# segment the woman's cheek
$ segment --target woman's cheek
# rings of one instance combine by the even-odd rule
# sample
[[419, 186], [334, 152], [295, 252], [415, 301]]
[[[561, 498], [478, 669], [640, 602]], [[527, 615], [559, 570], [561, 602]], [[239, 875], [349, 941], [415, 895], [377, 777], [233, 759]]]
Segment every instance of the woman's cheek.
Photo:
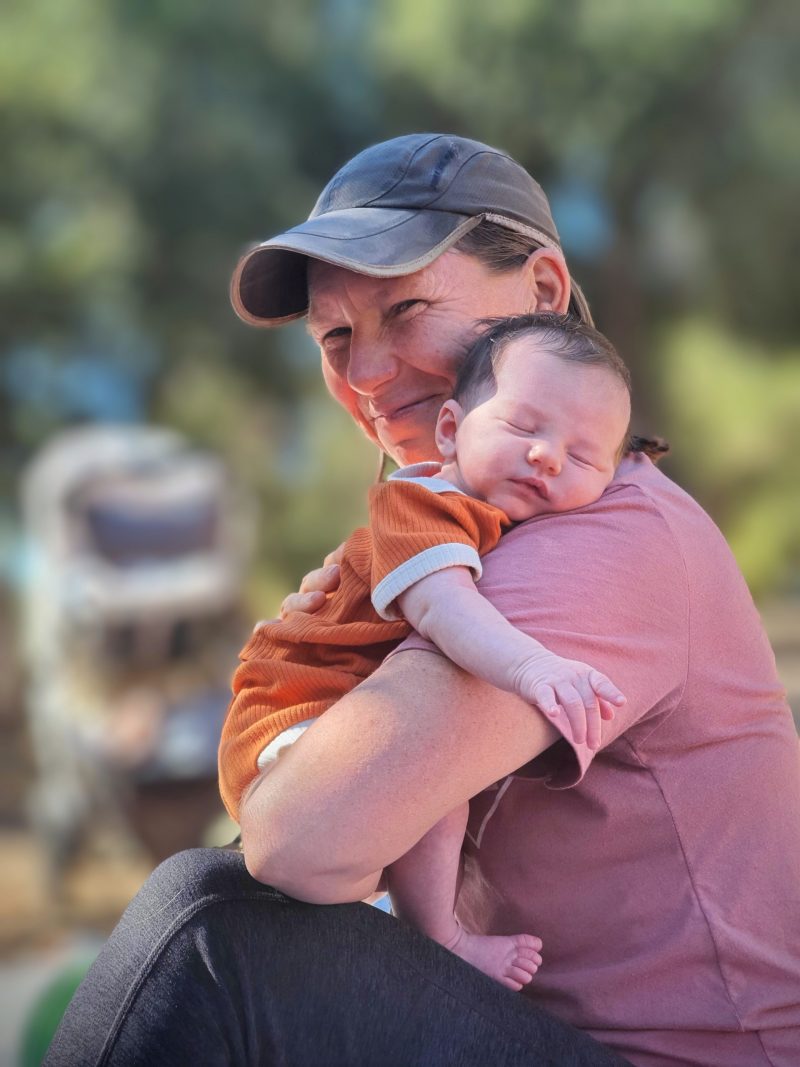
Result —
[[430, 310], [413, 322], [414, 328], [408, 330], [402, 340], [406, 361], [421, 372], [443, 379], [453, 385], [459, 368], [476, 333], [474, 325], [471, 321], [467, 322], [441, 311]]
[[329, 362], [322, 356], [322, 372], [324, 381], [331, 396], [351, 417], [373, 443], [379, 443], [371, 423], [361, 410], [358, 395], [348, 384], [345, 378], [332, 368]]
[[335, 370], [323, 354], [322, 359], [322, 373], [325, 384], [330, 394], [352, 417], [356, 417], [357, 403], [357, 396], [347, 383], [346, 377]]

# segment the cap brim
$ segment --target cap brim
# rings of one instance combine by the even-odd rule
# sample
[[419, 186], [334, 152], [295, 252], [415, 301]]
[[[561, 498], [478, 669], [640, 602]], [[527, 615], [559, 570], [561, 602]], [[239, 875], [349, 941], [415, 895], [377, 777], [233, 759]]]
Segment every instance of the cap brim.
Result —
[[[436, 211], [410, 211], [380, 208], [357, 208], [328, 213], [308, 221], [276, 237], [253, 246], [242, 255], [234, 271], [231, 283], [231, 301], [238, 316], [249, 325], [272, 327], [303, 317], [308, 309], [307, 260], [312, 258], [377, 278], [402, 276], [423, 269], [480, 223], [484, 217]], [[591, 326], [594, 322], [586, 299], [575, 280], [571, 278], [570, 310]], [[520, 225], [519, 229], [528, 232], [530, 228]], [[540, 233], [537, 243], [545, 244]], [[560, 252], [559, 246], [553, 242], [552, 247]], [[385, 238], [391, 231], [391, 241]], [[518, 228], [508, 220], [512, 229]]]
[[377, 277], [390, 277], [410, 274], [428, 265], [480, 222], [482, 217], [435, 211], [411, 211], [377, 208], [359, 208], [326, 213], [248, 250], [238, 262], [231, 281], [231, 301], [238, 316], [247, 323], [259, 326], [274, 326], [301, 317], [308, 309], [307, 258], [317, 259], [359, 273]]

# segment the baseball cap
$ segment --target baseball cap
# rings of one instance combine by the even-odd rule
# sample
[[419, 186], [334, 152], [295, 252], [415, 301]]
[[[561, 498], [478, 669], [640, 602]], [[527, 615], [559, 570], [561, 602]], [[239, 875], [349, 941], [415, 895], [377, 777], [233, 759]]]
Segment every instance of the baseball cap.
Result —
[[[307, 262], [309, 256], [374, 278], [406, 275], [424, 268], [485, 219], [530, 237], [531, 245], [562, 249], [546, 195], [526, 170], [506, 153], [479, 142], [458, 136], [428, 133], [402, 136], [367, 148], [344, 165], [324, 188], [307, 221], [248, 249], [238, 261], [231, 283], [231, 300], [240, 319], [257, 326], [275, 326], [303, 316], [308, 309]], [[572, 309], [591, 325], [591, 312], [580, 288], [572, 281]]]

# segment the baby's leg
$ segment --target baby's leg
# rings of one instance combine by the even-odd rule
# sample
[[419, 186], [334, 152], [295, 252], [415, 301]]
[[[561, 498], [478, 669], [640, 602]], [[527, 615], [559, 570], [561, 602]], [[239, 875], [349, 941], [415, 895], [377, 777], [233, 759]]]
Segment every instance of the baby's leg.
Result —
[[467, 932], [454, 916], [455, 900], [460, 871], [461, 853], [468, 812], [468, 804], [464, 804], [442, 819], [407, 853], [387, 868], [388, 886], [395, 914], [462, 958], [513, 990], [518, 990], [531, 981], [542, 961], [539, 952], [542, 946], [540, 939], [526, 934], [498, 936], [478, 935]]

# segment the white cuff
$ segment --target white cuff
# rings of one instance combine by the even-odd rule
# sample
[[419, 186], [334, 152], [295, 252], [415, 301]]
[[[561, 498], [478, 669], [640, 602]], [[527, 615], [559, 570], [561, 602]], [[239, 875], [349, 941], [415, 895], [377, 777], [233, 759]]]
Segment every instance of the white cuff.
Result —
[[470, 569], [476, 582], [482, 575], [482, 567], [479, 554], [473, 546], [457, 542], [438, 545], [428, 548], [409, 559], [387, 575], [373, 590], [371, 599], [376, 612], [385, 620], [395, 620], [403, 617], [393, 605], [398, 596], [423, 578], [438, 571], [455, 566], [462, 566]]

